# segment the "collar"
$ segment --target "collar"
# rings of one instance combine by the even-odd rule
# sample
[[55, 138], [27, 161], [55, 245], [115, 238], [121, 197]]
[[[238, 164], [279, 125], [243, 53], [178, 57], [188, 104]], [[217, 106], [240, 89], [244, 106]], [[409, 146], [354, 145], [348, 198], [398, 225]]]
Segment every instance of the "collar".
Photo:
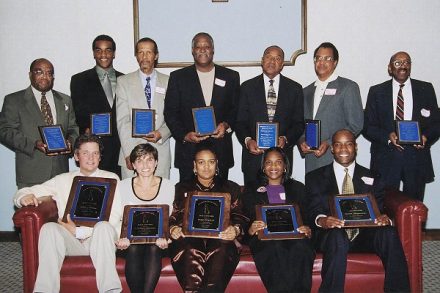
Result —
[[[31, 84], [31, 89], [35, 97], [41, 97], [42, 92], [38, 90], [34, 87]], [[46, 97], [51, 94], [52, 90], [48, 90], [50, 91], [44, 92], [46, 93]]]
[[329, 83], [335, 80], [339, 77], [335, 70], [325, 81], [322, 81], [318, 79], [315, 82], [315, 87], [322, 86], [327, 86], [328, 84]]
[[104, 69], [97, 65], [96, 64], [95, 69], [97, 73], [99, 78], [102, 79], [105, 73], [108, 73], [109, 77], [115, 77], [116, 75], [115, 70], [112, 66], [107, 70]]
[[[393, 76], [392, 81], [393, 87], [400, 87], [400, 85], [401, 83], [397, 81], [396, 81]], [[404, 83], [402, 83], [406, 88], [409, 85], [411, 85], [411, 82], [409, 77]]]
[[349, 166], [345, 167], [338, 163], [334, 160], [333, 163], [333, 167], [335, 174], [340, 173], [345, 173], [345, 168], [348, 168], [348, 172], [351, 177], [353, 178], [354, 171], [356, 162], [354, 160]]
[[155, 69], [153, 69], [152, 73], [148, 75], [144, 73], [139, 69], [139, 75], [142, 80], [144, 80], [148, 77], [150, 77], [150, 81], [151, 80], [155, 79], [157, 74]]
[[[280, 80], [280, 74], [278, 74], [272, 79], [274, 82], [274, 84], [279, 84]], [[270, 79], [271, 80], [267, 75], [263, 73], [264, 84], [269, 84]]]
[[78, 171], [80, 176], [93, 177], [99, 177], [98, 174], [100, 170], [98, 167], [93, 173], [87, 176], [87, 175], [82, 174], [80, 168]]

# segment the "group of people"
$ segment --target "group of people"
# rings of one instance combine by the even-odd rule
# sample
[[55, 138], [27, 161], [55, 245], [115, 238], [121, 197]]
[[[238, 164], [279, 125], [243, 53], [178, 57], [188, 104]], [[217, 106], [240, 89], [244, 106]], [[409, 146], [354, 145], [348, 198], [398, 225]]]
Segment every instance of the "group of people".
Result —
[[[47, 59], [38, 59], [31, 63], [29, 75], [31, 87], [6, 96], [0, 116], [0, 142], [16, 153], [16, 181], [19, 189], [13, 199], [17, 207], [40, 204], [51, 199], [56, 200], [59, 216], [63, 216], [74, 176], [112, 177], [118, 180], [109, 222], [100, 222], [93, 227], [77, 227], [71, 219], [45, 224], [40, 232], [39, 249], [40, 264], [34, 292], [58, 292], [60, 287], [60, 269], [65, 255], [90, 255], [96, 270], [97, 286], [100, 292], [120, 292], [122, 288], [115, 267], [115, 248], [126, 250], [126, 276], [131, 292], [153, 292], [159, 278], [163, 251], [167, 249], [179, 282], [185, 291], [224, 292], [238, 262], [240, 243], [248, 243], [263, 283], [269, 292], [309, 292], [315, 250], [323, 252], [322, 284], [319, 292], [343, 292], [348, 251], [374, 251], [381, 257], [385, 270], [384, 291], [409, 292], [408, 270], [401, 243], [391, 221], [383, 212], [383, 192], [386, 187], [398, 188], [403, 180], [403, 191], [410, 197], [423, 200], [425, 184], [435, 178], [429, 148], [440, 137], [440, 113], [432, 84], [410, 78], [411, 58], [406, 52], [398, 52], [390, 58], [388, 70], [392, 79], [370, 89], [364, 113], [359, 87], [355, 82], [337, 75], [338, 51], [332, 43], [322, 43], [314, 52], [314, 64], [317, 80], [305, 88], [281, 74], [285, 57], [282, 49], [274, 45], [265, 49], [261, 60], [262, 74], [242, 83], [236, 71], [214, 64], [214, 41], [210, 35], [202, 32], [195, 35], [191, 45], [194, 64], [175, 71], [168, 77], [155, 69], [159, 56], [158, 46], [152, 38], [141, 38], [136, 45], [136, 57], [140, 69], [125, 75], [112, 68], [117, 44], [107, 34], [96, 37], [92, 45], [96, 67], [74, 75], [71, 80], [71, 98], [54, 90], [54, 67]], [[182, 230], [186, 196], [191, 191], [225, 192], [231, 195], [230, 223], [215, 240], [185, 236]], [[170, 239], [159, 238], [154, 245], [131, 245], [128, 239], [119, 237], [123, 206], [130, 204], [160, 204], [172, 206], [170, 218]], [[299, 205], [304, 225], [297, 229], [305, 239], [262, 241], [257, 238], [266, 224], [256, 219], [255, 205], [293, 202]], [[327, 199], [329, 195], [372, 192], [382, 214], [375, 220], [378, 228], [344, 229], [344, 222], [331, 215]], [[49, 154], [36, 126], [61, 124], [70, 151]], [[132, 109], [155, 109], [155, 129], [143, 138], [132, 138]], [[192, 108], [213, 106], [217, 124], [213, 135], [202, 135], [194, 131]], [[394, 126], [395, 120], [414, 120], [420, 122], [421, 144], [400, 145]], [[274, 122], [279, 124], [277, 145], [266, 150], [257, 147], [256, 122]], [[242, 169], [244, 176], [244, 191], [227, 177], [233, 164], [232, 135], [234, 131], [242, 147]], [[91, 134], [90, 113], [111, 113], [112, 135], [99, 137]], [[371, 171], [356, 163], [356, 138], [362, 132], [371, 142]], [[306, 170], [305, 185], [291, 178], [293, 149], [296, 144], [305, 158]], [[304, 132], [305, 119], [320, 120], [320, 146], [312, 149], [307, 143]], [[175, 139], [175, 167], [179, 169], [180, 181], [174, 187], [169, 180], [171, 161], [170, 136]], [[80, 170], [68, 172], [68, 159], [72, 145], [74, 158]]]

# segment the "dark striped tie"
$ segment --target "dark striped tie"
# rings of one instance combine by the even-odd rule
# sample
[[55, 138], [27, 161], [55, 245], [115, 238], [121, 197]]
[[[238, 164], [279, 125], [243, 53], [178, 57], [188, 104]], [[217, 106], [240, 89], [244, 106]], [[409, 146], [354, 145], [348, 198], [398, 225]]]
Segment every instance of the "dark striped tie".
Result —
[[267, 101], [267, 107], [269, 122], [272, 122], [274, 117], [277, 103], [277, 99], [275, 90], [273, 84], [274, 80], [269, 80], [270, 84], [268, 90], [267, 98], [266, 103]]
[[41, 94], [41, 111], [43, 115], [46, 125], [54, 125], [53, 118], [50, 106], [46, 98], [46, 94], [47, 93], [43, 92]]
[[404, 120], [404, 100], [402, 92], [402, 88], [404, 87], [404, 84], [400, 84], [400, 87], [397, 98], [397, 104], [395, 118], [397, 120]]

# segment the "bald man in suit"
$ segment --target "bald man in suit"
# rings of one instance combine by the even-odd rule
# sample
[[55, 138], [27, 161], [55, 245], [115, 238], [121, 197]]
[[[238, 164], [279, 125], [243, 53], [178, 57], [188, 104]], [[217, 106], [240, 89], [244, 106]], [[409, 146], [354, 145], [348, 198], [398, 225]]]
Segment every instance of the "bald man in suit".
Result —
[[70, 97], [52, 89], [54, 84], [54, 68], [51, 62], [42, 58], [33, 61], [30, 66], [29, 76], [31, 84], [28, 88], [6, 96], [0, 116], [0, 142], [10, 149], [15, 152], [16, 183], [19, 188], [30, 186], [44, 182], [59, 174], [67, 172], [69, 168], [68, 162], [70, 151], [48, 155], [46, 146], [41, 139], [38, 126], [44, 126], [48, 123], [43, 114], [41, 104], [49, 104], [51, 123], [61, 125], [69, 149], [78, 136], [78, 127], [75, 120], [75, 115]]

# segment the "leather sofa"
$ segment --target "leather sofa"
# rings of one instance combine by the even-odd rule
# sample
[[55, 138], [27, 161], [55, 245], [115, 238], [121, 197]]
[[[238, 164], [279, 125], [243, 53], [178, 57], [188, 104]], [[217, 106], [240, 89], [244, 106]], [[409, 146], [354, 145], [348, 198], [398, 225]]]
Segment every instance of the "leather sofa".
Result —
[[[399, 191], [387, 191], [385, 198], [385, 211], [393, 219], [402, 242], [408, 264], [411, 288], [411, 292], [422, 292], [422, 235], [421, 231], [422, 223], [426, 221], [428, 210], [422, 202], [408, 199]], [[13, 217], [14, 224], [21, 230], [22, 240], [23, 266], [24, 293], [32, 292], [38, 266], [38, 237], [41, 226], [48, 221], [53, 221], [58, 218], [55, 202], [48, 202], [36, 207], [24, 207], [16, 211]], [[375, 254], [365, 253], [351, 253], [348, 257], [348, 263], [345, 288], [345, 292], [383, 292], [384, 270], [380, 259]], [[89, 256], [70, 256], [65, 259], [61, 272], [61, 292], [97, 292], [95, 280], [95, 272]], [[246, 292], [258, 293], [266, 291], [257, 272], [248, 247], [243, 245], [240, 262], [227, 288], [227, 292], [232, 293], [237, 292], [241, 293]], [[178, 283], [169, 259], [164, 257], [162, 273], [155, 292], [182, 292]], [[317, 254], [313, 270], [313, 283], [312, 292], [317, 292], [321, 281], [320, 273], [322, 262], [322, 256]], [[123, 258], [117, 257], [117, 267], [125, 292], [129, 292], [124, 275], [124, 266], [125, 262]]]

